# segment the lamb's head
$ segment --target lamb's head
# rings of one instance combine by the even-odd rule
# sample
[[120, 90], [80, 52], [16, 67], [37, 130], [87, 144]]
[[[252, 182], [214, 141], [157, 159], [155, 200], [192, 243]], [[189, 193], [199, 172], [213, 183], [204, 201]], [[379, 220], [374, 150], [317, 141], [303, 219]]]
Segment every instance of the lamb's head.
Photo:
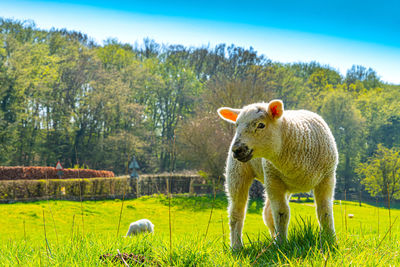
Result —
[[246, 162], [255, 157], [263, 157], [268, 158], [275, 153], [280, 148], [281, 134], [280, 119], [283, 113], [283, 104], [281, 100], [274, 100], [268, 103], [259, 103], [246, 106], [241, 109], [235, 109], [224, 107], [217, 110], [221, 118], [236, 125], [236, 133], [231, 145], [231, 149], [234, 158], [242, 162]]

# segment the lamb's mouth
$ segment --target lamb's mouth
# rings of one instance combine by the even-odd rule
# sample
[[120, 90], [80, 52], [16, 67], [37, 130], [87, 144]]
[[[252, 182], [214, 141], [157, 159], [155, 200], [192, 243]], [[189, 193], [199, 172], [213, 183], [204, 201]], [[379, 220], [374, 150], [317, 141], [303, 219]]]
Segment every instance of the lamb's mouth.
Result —
[[235, 157], [238, 161], [245, 162], [249, 161], [252, 157], [253, 155], [253, 150], [250, 150], [245, 156], [238, 158], [240, 157]]

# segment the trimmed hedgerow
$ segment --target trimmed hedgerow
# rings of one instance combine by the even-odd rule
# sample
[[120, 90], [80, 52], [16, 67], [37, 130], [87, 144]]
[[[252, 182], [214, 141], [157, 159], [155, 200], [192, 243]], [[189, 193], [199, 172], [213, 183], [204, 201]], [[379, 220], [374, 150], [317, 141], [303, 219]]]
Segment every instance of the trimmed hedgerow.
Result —
[[134, 184], [132, 188], [128, 177], [114, 177], [112, 178], [107, 178], [59, 179], [37, 180], [4, 180], [0, 182], [0, 202], [24, 200], [55, 199], [66, 199], [71, 200], [88, 199], [111, 198], [120, 197], [125, 194], [127, 195], [136, 194], [136, 185]]
[[[57, 179], [61, 178], [57, 175], [57, 169], [53, 167], [25, 167], [17, 166], [15, 167], [0, 167], [0, 180], [27, 180], [50, 179]], [[82, 169], [64, 169], [61, 179], [80, 178], [110, 177], [114, 177], [114, 173], [111, 171], [98, 170]]]
[[[193, 174], [158, 174], [150, 175], [141, 175], [139, 179], [132, 179], [128, 176], [114, 177], [81, 178], [61, 179], [39, 179], [35, 180], [29, 179], [0, 180], [0, 202], [31, 201], [45, 199], [67, 199], [67, 200], [120, 198], [124, 195], [130, 198], [145, 195], [174, 193], [173, 194], [185, 193], [198, 194], [208, 194], [213, 193], [213, 186], [209, 184], [203, 177]], [[220, 190], [220, 186], [216, 186], [216, 190]]]

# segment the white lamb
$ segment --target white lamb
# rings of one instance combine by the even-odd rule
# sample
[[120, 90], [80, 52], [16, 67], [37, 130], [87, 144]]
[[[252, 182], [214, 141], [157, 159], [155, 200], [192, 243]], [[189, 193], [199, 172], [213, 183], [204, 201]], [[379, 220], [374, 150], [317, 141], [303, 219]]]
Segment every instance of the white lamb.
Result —
[[129, 229], [126, 235], [127, 237], [133, 234], [134, 235], [141, 233], [147, 233], [145, 232], [152, 233], [153, 233], [154, 229], [154, 225], [147, 219], [143, 219], [139, 220], [130, 224]]
[[333, 197], [336, 178], [335, 173], [338, 160], [338, 154], [334, 138], [328, 126], [320, 116], [312, 112], [304, 110], [284, 111], [282, 100], [274, 100], [269, 103], [258, 103], [246, 106], [242, 109], [221, 108], [217, 111], [223, 119], [236, 125], [236, 133], [231, 144], [227, 159], [225, 188], [229, 199], [228, 211], [229, 215], [231, 244], [234, 249], [242, 247], [242, 230], [247, 207], [249, 189], [254, 178], [260, 180], [265, 186], [267, 198], [263, 213], [264, 222], [269, 228], [271, 235], [279, 241], [286, 239], [290, 213], [288, 202], [292, 193], [314, 191], [317, 214], [321, 228], [335, 234], [333, 215]]

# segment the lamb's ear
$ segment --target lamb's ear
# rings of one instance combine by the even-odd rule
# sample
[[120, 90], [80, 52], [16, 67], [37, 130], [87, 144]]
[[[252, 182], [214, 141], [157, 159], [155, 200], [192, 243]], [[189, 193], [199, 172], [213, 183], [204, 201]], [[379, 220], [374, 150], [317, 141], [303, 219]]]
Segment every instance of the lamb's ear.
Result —
[[223, 108], [219, 108], [217, 112], [218, 112], [219, 116], [223, 119], [231, 123], [235, 123], [239, 114], [241, 110], [239, 109], [234, 109], [226, 107], [221, 107]]
[[269, 103], [268, 108], [268, 112], [269, 116], [273, 119], [278, 119], [282, 116], [284, 109], [283, 102], [280, 100], [273, 100]]

